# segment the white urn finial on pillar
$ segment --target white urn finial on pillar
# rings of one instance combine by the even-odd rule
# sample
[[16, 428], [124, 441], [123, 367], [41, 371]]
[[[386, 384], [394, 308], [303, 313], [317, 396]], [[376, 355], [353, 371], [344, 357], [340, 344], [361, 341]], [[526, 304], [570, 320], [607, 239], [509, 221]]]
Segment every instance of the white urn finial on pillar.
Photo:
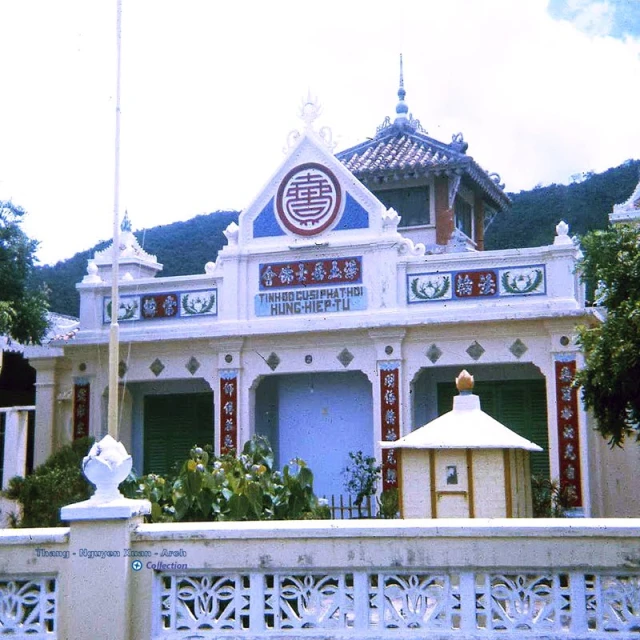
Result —
[[96, 486], [96, 490], [93, 496], [87, 500], [62, 507], [61, 512], [61, 519], [67, 521], [129, 518], [138, 515], [149, 514], [151, 510], [150, 502], [146, 499], [138, 500], [125, 498], [119, 490], [119, 486], [128, 476], [132, 468], [132, 458], [121, 443], [117, 441], [110, 435], [106, 435], [102, 440], [93, 444], [87, 456], [83, 458], [82, 469], [84, 474], [90, 482]]
[[96, 491], [92, 498], [95, 502], [106, 502], [124, 498], [118, 488], [119, 484], [129, 475], [132, 467], [132, 457], [127, 452], [124, 446], [108, 434], [99, 442], [94, 443], [87, 456], [84, 457], [82, 467], [84, 474], [90, 482], [96, 486]]

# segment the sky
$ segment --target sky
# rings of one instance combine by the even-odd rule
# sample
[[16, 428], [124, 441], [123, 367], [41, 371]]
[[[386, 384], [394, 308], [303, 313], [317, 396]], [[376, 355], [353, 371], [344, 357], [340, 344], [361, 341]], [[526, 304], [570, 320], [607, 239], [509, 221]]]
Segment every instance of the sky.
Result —
[[[304, 125], [298, 118], [299, 106], [309, 91], [323, 106], [318, 125], [331, 127], [337, 152], [373, 136], [386, 115], [393, 115], [397, 100], [399, 53], [403, 54], [407, 105], [431, 137], [447, 142], [459, 131], [469, 144], [468, 153], [488, 171], [499, 173], [508, 191], [516, 192], [539, 184], [566, 183], [578, 173], [606, 170], [640, 154], [640, 0], [404, 0], [401, 4], [371, 0], [305, 2], [284, 0], [223, 2], [214, 0], [122, 0], [122, 30], [120, 211], [128, 210], [134, 230], [175, 222], [218, 210], [243, 209], [256, 197], [283, 160], [288, 132]], [[0, 200], [10, 200], [27, 210], [22, 229], [41, 243], [37, 255], [41, 263], [55, 263], [110, 237], [114, 204], [116, 36], [116, 0], [0, 0], [1, 49], [0, 56]]]

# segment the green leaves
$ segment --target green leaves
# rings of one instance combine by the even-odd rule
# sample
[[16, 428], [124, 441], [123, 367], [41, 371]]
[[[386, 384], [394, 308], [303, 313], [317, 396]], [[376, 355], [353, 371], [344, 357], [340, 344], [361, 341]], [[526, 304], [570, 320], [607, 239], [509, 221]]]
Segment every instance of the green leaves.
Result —
[[128, 497], [149, 499], [152, 503], [151, 522], [185, 521], [298, 519], [309, 517], [328, 517], [328, 512], [320, 508], [313, 492], [313, 474], [303, 461], [298, 459], [285, 466], [282, 473], [273, 470], [274, 460], [273, 452], [266, 438], [255, 437], [246, 443], [242, 453], [239, 457], [233, 455], [213, 456], [210, 448], [193, 447], [187, 460], [182, 464], [176, 477], [171, 479], [151, 474], [137, 481], [125, 483], [121, 488]]
[[59, 511], [61, 507], [88, 499], [93, 492], [92, 486], [83, 475], [81, 469], [82, 459], [88, 452], [93, 442], [93, 438], [81, 438], [62, 448], [50, 457], [46, 462], [35, 469], [33, 473], [25, 478], [17, 476], [10, 479], [8, 488], [5, 494], [9, 499], [16, 500], [21, 506], [22, 516], [16, 524], [20, 527], [48, 527], [61, 526]]
[[48, 295], [45, 287], [36, 288], [30, 287], [30, 279], [34, 270], [35, 254], [38, 242], [29, 239], [19, 226], [25, 213], [23, 209], [10, 202], [0, 201], [0, 333], [25, 344], [32, 343], [40, 343], [48, 328], [47, 313], [48, 308], [47, 299]]
[[602, 308], [603, 321], [580, 327], [578, 342], [585, 352], [585, 366], [577, 375], [576, 384], [582, 388], [585, 405], [593, 411], [598, 423], [598, 429], [612, 446], [621, 446], [627, 438], [640, 439], [640, 293], [640, 228], [632, 225], [620, 225], [612, 230], [589, 233], [582, 241], [585, 255], [580, 265], [581, 278], [592, 286], [594, 303]]
[[360, 515], [361, 506], [365, 498], [375, 494], [378, 480], [380, 479], [381, 470], [381, 466], [376, 463], [375, 457], [369, 456], [365, 456], [361, 450], [356, 452], [349, 452], [350, 463], [343, 471], [345, 478], [344, 489], [355, 496], [354, 503], [357, 507]]

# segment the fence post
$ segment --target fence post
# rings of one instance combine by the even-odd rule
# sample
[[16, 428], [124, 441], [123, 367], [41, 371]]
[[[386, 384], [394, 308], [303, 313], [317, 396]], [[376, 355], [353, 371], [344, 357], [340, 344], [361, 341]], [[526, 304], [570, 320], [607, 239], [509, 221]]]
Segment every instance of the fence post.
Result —
[[28, 410], [35, 407], [12, 407], [6, 411], [5, 424], [5, 433], [2, 489], [7, 489], [9, 480], [15, 476], [25, 476], [26, 472], [28, 421]]
[[64, 605], [61, 609], [60, 638], [89, 638], [96, 640], [127, 640], [136, 635], [130, 625], [134, 622], [131, 615], [135, 605], [131, 600], [131, 576], [136, 560], [127, 556], [132, 532], [142, 521], [142, 515], [151, 511], [147, 500], [130, 500], [123, 497], [116, 488], [131, 470], [131, 458], [122, 445], [107, 435], [101, 442], [95, 444], [83, 462], [83, 472], [98, 489], [89, 500], [61, 508], [61, 519], [70, 522], [69, 553], [69, 565], [61, 579], [60, 600]]

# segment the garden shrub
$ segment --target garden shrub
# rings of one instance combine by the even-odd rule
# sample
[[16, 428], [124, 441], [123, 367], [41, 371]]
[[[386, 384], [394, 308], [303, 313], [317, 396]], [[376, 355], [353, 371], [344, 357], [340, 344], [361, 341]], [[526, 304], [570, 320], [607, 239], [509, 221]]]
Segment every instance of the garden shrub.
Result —
[[[330, 518], [330, 510], [313, 494], [313, 475], [302, 459], [293, 460], [280, 472], [274, 469], [274, 456], [268, 441], [261, 437], [255, 437], [245, 444], [242, 454], [237, 458], [233, 453], [215, 457], [210, 446], [203, 448], [194, 445], [188, 457], [174, 475], [165, 477], [152, 473], [137, 479], [132, 473], [119, 487], [126, 497], [138, 499], [145, 498], [151, 502], [152, 511], [147, 520], [151, 522], [310, 519]], [[93, 438], [82, 438], [59, 450], [29, 476], [11, 478], [5, 496], [19, 502], [22, 509], [22, 517], [13, 521], [16, 527], [43, 527], [62, 526], [58, 511], [63, 506], [88, 499], [94, 492], [93, 486], [82, 474], [82, 460], [93, 443]]]
[[561, 487], [558, 481], [535, 475], [531, 477], [532, 485], [532, 492], [533, 514], [534, 518], [558, 518], [565, 517], [568, 511], [577, 501], [577, 497], [572, 487]]
[[175, 477], [163, 477], [153, 473], [138, 479], [131, 475], [121, 486], [122, 493], [131, 498], [146, 498], [151, 502], [152, 510], [148, 520], [152, 522], [195, 521], [281, 520], [292, 519], [329, 518], [329, 509], [313, 494], [313, 474], [302, 460], [296, 459], [285, 465], [282, 472], [275, 470], [273, 452], [266, 438], [256, 436], [246, 443], [240, 456], [236, 457], [233, 453], [215, 457], [210, 446], [203, 448], [194, 446]]
[[82, 473], [82, 459], [88, 452], [93, 443], [93, 438], [86, 437], [76, 440], [62, 448], [51, 456], [30, 475], [26, 477], [17, 476], [10, 479], [8, 489], [4, 492], [4, 496], [18, 502], [21, 507], [21, 517], [12, 518], [12, 524], [17, 527], [53, 527], [62, 525], [59, 514], [60, 508], [69, 504], [88, 499], [93, 492], [93, 487]]

